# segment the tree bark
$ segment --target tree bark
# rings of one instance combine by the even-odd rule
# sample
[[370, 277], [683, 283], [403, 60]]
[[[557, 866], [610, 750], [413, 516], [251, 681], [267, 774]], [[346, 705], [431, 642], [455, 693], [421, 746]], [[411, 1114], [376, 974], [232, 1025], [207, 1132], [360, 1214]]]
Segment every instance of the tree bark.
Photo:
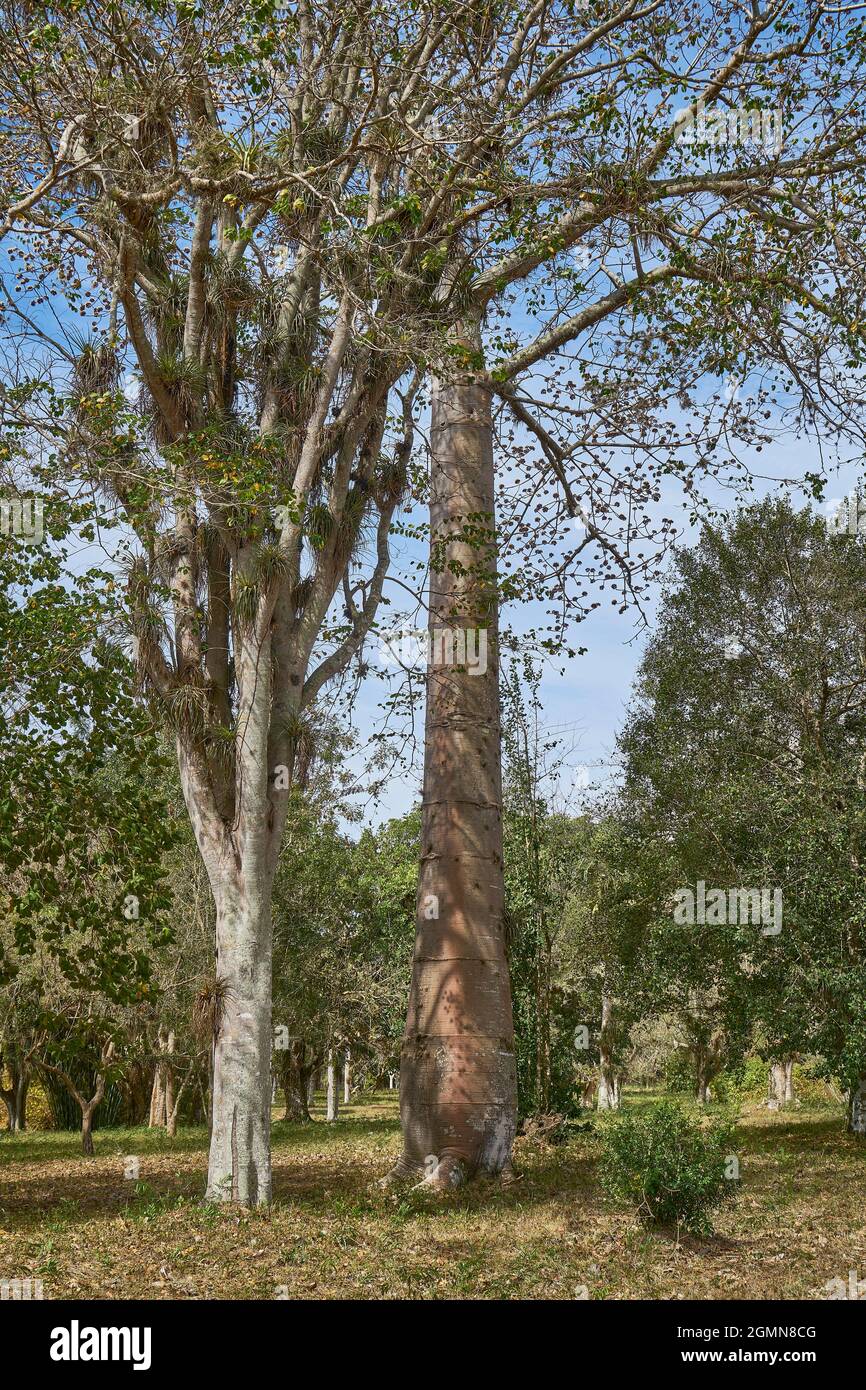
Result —
[[852, 1089], [849, 1095], [847, 1128], [849, 1132], [860, 1138], [866, 1137], [866, 1074], [859, 1076], [858, 1085]]
[[[168, 1060], [164, 1063], [165, 1073], [165, 1091], [164, 1095], [165, 1107], [165, 1128], [172, 1131], [172, 1115], [175, 1114], [174, 1077], [172, 1063]], [[169, 1030], [166, 1043], [166, 1051], [168, 1058], [175, 1052], [175, 1035], [173, 1030]]]
[[213, 1117], [208, 1170], [207, 1197], [209, 1201], [229, 1201], [251, 1206], [269, 1204], [271, 1196], [270, 1144], [271, 1004], [272, 945], [270, 883], [257, 882], [254, 874], [243, 874], [232, 865], [226, 865], [215, 889], [216, 905], [217, 978], [221, 988], [221, 1016], [214, 1046]]
[[[5, 1063], [10, 1075], [10, 1088], [0, 1088], [0, 1095], [6, 1106], [8, 1122], [8, 1129], [10, 1133], [22, 1132], [26, 1131], [26, 1107], [30, 1081], [30, 1065], [28, 1060], [17, 1058]], [[2, 1064], [0, 1064], [0, 1073], [2, 1073]]]
[[[407, 1022], [401, 1052], [400, 1095], [404, 1152], [385, 1183], [425, 1169], [431, 1186], [452, 1186], [479, 1172], [509, 1171], [516, 1124], [516, 1072], [509, 978], [502, 929], [503, 890], [501, 808], [501, 766], [494, 524], [493, 440], [489, 389], [468, 375], [456, 380], [434, 382], [431, 436], [431, 534], [430, 631], [434, 659], [442, 630], [470, 632], [478, 658], [474, 665], [428, 663], [421, 854], [415, 954]], [[486, 662], [479, 659], [485, 641]]]
[[26, 1114], [27, 1100], [30, 1083], [29, 1067], [23, 1067], [19, 1075], [15, 1090], [15, 1125], [17, 1132], [26, 1132]]
[[87, 1103], [82, 1109], [82, 1123], [81, 1132], [83, 1152], [85, 1156], [93, 1156], [94, 1152], [94, 1148], [92, 1134], [92, 1125], [95, 1106], [91, 1103]]
[[351, 1055], [350, 1050], [347, 1046], [345, 1053], [343, 1076], [343, 1102], [344, 1106], [349, 1106], [351, 1095]]
[[150, 1106], [149, 1127], [166, 1127], [167, 1117], [166, 1069], [161, 1057], [166, 1048], [168, 1034], [164, 1025], [159, 1026], [157, 1038], [157, 1047], [161, 1058], [156, 1062], [155, 1066]]
[[770, 1067], [770, 1102], [775, 1106], [789, 1104], [794, 1098], [794, 1062], [790, 1061], [774, 1062]]
[[329, 1049], [327, 1060], [327, 1099], [326, 1118], [329, 1123], [337, 1120], [339, 1108], [339, 1096], [337, 1080], [337, 1068], [333, 1049]]

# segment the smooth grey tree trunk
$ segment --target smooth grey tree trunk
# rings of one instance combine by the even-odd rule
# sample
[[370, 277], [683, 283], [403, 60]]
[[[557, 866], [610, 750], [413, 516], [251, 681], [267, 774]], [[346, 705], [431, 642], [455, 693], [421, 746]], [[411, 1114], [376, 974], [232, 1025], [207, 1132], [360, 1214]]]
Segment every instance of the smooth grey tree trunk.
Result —
[[793, 1060], [789, 1059], [772, 1063], [769, 1072], [769, 1097], [774, 1109], [787, 1103], [791, 1103], [794, 1099], [793, 1084]]
[[230, 1201], [251, 1206], [268, 1204], [271, 1199], [271, 1172], [270, 1168], [271, 982], [272, 941], [269, 885], [243, 880], [233, 867], [227, 865], [215, 895], [217, 906], [217, 979], [224, 983], [221, 1020], [214, 1047], [213, 1120], [208, 1171], [207, 1200]]
[[859, 1137], [866, 1137], [866, 1075], [861, 1075], [857, 1086], [853, 1088], [849, 1095], [848, 1116], [848, 1131]]
[[347, 1046], [345, 1054], [343, 1077], [343, 1105], [349, 1106], [351, 1095], [351, 1052]]
[[339, 1096], [337, 1080], [337, 1069], [333, 1049], [329, 1049], [327, 1061], [327, 1081], [326, 1114], [327, 1121], [332, 1122], [337, 1119], [339, 1107]]

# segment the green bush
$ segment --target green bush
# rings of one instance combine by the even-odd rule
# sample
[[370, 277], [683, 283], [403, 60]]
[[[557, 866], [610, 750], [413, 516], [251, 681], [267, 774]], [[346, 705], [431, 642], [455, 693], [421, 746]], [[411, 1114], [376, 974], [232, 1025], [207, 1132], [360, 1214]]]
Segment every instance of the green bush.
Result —
[[694, 1095], [695, 1085], [694, 1062], [686, 1049], [678, 1049], [668, 1057], [664, 1071], [664, 1085], [671, 1094]]
[[675, 1102], [664, 1101], [639, 1111], [621, 1113], [608, 1119], [604, 1127], [605, 1144], [601, 1165], [601, 1182], [610, 1198], [634, 1205], [643, 1221], [676, 1225], [695, 1235], [709, 1235], [712, 1230], [711, 1214], [735, 1194], [735, 1179], [728, 1176], [728, 1162], [732, 1148], [733, 1126], [723, 1121], [705, 1122], [688, 1116]]

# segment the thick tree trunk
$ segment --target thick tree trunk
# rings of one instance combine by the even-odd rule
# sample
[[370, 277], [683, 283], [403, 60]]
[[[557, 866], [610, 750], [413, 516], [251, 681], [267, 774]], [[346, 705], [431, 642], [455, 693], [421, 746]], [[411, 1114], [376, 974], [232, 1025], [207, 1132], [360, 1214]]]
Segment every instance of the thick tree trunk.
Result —
[[847, 1128], [849, 1132], [861, 1138], [866, 1137], [866, 1075], [860, 1075], [857, 1086], [851, 1090], [849, 1095]]
[[149, 1122], [149, 1127], [163, 1127], [165, 1120], [165, 1096], [162, 1073], [162, 1063], [157, 1063], [155, 1068], [150, 1107]]
[[14, 1105], [15, 1121], [15, 1127], [18, 1133], [26, 1131], [26, 1114], [27, 1100], [30, 1083], [29, 1069], [23, 1068], [19, 1074], [15, 1090], [15, 1101]]
[[[494, 482], [490, 392], [468, 376], [455, 382], [434, 382], [432, 411], [430, 632], [432, 652], [427, 677], [422, 843], [414, 964], [406, 1028], [401, 1053], [400, 1094], [404, 1152], [386, 1182], [425, 1169], [431, 1185], [452, 1186], [479, 1171], [497, 1173], [509, 1169], [516, 1124], [516, 1074], [509, 978], [502, 931], [503, 901], [497, 611], [493, 538]], [[460, 661], [444, 663], [449, 629]]]
[[785, 1104], [792, 1103], [794, 1099], [793, 1078], [793, 1059], [787, 1059], [772, 1064], [769, 1070], [768, 1093], [768, 1104], [773, 1108], [777, 1108]]
[[326, 1119], [330, 1122], [337, 1120], [339, 1107], [339, 1096], [337, 1080], [337, 1068], [333, 1050], [329, 1048], [327, 1063], [327, 1098]]
[[266, 875], [245, 874], [227, 865], [214, 892], [217, 908], [216, 938], [217, 950], [216, 971], [221, 993], [221, 1015], [214, 1048], [213, 1115], [207, 1186], [207, 1200], [237, 1202], [244, 1205], [267, 1205], [271, 1197], [270, 1143], [271, 1007], [272, 949], [270, 887]]
[[0, 1089], [0, 1094], [6, 1106], [9, 1133], [22, 1132], [26, 1130], [26, 1107], [30, 1081], [30, 1067], [28, 1062], [16, 1060], [7, 1064], [10, 1075], [10, 1088]]
[[614, 1066], [613, 1053], [614, 1011], [613, 1000], [605, 992], [602, 997], [602, 1010], [599, 1043], [600, 1060], [597, 1105], [598, 1110], [616, 1110], [619, 1106], [619, 1085]]

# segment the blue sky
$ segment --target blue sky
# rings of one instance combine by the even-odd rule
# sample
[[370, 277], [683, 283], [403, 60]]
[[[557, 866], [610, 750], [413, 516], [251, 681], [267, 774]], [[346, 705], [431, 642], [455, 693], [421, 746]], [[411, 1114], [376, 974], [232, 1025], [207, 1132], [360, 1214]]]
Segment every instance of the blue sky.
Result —
[[[573, 659], [547, 663], [541, 685], [545, 729], [562, 739], [563, 759], [560, 781], [561, 804], [578, 809], [597, 785], [603, 785], [616, 773], [612, 763], [616, 736], [623, 723], [635, 675], [648, 633], [634, 612], [621, 613], [604, 603], [579, 626], [576, 637], [587, 652]], [[753, 501], [779, 490], [778, 479], [802, 478], [807, 471], [821, 471], [816, 444], [791, 436], [766, 447], [761, 455], [742, 455], [759, 476], [750, 497]], [[419, 711], [416, 726], [418, 764], [412, 773], [403, 772], [390, 778], [379, 800], [364, 806], [363, 825], [375, 825], [408, 811], [420, 798], [420, 764], [423, 711]], [[356, 727], [363, 740], [380, 720], [381, 686], [376, 680], [366, 681], [355, 706]], [[852, 462], [829, 476], [821, 512], [828, 512], [863, 476]], [[658, 509], [676, 518], [682, 543], [687, 544], [697, 536], [673, 483], [668, 494], [663, 496]], [[511, 604], [506, 617], [519, 631], [530, 627], [538, 614], [530, 604], [520, 613]], [[726, 508], [736, 505], [736, 493], [708, 486], [707, 497]], [[807, 505], [805, 491], [785, 488], [795, 504]], [[654, 589], [645, 610], [651, 626], [658, 592]], [[362, 759], [354, 760], [360, 772]]]

